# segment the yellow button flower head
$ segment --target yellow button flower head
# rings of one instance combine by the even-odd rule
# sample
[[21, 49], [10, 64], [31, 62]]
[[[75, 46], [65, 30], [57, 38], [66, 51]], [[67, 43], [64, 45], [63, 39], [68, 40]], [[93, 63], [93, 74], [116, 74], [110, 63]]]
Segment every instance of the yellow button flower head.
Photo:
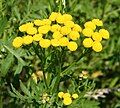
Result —
[[19, 29], [22, 33], [23, 32], [27, 31], [27, 26], [28, 25], [24, 24], [20, 26]]
[[75, 42], [71, 42], [73, 41], [69, 42], [67, 46], [70, 51], [75, 51], [78, 47], [77, 43]]
[[81, 32], [82, 30], [82, 29], [78, 24], [74, 24], [74, 26], [72, 30], [74, 31]]
[[69, 14], [63, 14], [64, 23], [66, 21], [71, 21], [72, 20], [72, 16]]
[[72, 28], [73, 26], [74, 28], [74, 22], [72, 21], [67, 21], [63, 23], [65, 24], [64, 25]]
[[78, 93], [77, 95], [76, 93], [71, 96], [75, 99], [79, 98], [78, 97]]
[[83, 43], [84, 47], [88, 48], [92, 47], [93, 43], [93, 40], [90, 38], [85, 38], [83, 41]]
[[62, 24], [65, 22], [64, 19], [63, 15], [59, 14], [58, 15], [56, 19], [57, 23]]
[[44, 23], [44, 25], [50, 25], [51, 23], [52, 22], [48, 19], [44, 19], [42, 20]]
[[18, 48], [22, 46], [23, 42], [23, 38], [21, 37], [17, 37], [13, 40], [12, 45], [16, 48]]
[[34, 24], [37, 26], [41, 26], [42, 25], [42, 21], [38, 19], [36, 19], [35, 21], [34, 19]]
[[69, 38], [73, 40], [77, 40], [80, 36], [80, 34], [76, 31], [71, 31], [69, 35]]
[[67, 37], [63, 37], [59, 39], [59, 42], [60, 46], [67, 46], [69, 42], [69, 39]]
[[33, 36], [33, 40], [36, 41], [40, 41], [42, 38], [42, 34], [36, 34]]
[[92, 21], [95, 25], [99, 26], [103, 26], [103, 22], [101, 20], [97, 19], [93, 19]]
[[71, 32], [71, 28], [66, 26], [61, 27], [61, 31], [60, 29], [61, 34], [66, 35], [70, 33]]
[[43, 48], [47, 48], [51, 45], [51, 41], [48, 39], [43, 39], [39, 41], [39, 45]]
[[38, 28], [38, 32], [42, 34], [45, 34], [49, 32], [51, 27], [49, 25], [45, 25], [43, 26], [42, 26]]
[[70, 105], [72, 103], [72, 99], [69, 97], [65, 98], [63, 100], [64, 105]]
[[83, 28], [82, 34], [83, 32], [84, 36], [91, 37], [93, 33], [93, 30], [90, 28], [85, 28], [84, 30]]
[[59, 46], [59, 40], [57, 39], [51, 39], [51, 45], [57, 47], [55, 46]]
[[84, 24], [85, 28], [92, 28], [90, 29], [94, 30], [96, 29], [96, 25], [91, 21], [89, 21]]
[[59, 92], [58, 95], [59, 98], [63, 98], [64, 93], [63, 92]]
[[27, 33], [31, 35], [33, 35], [37, 33], [37, 29], [34, 27], [30, 27], [27, 29]]
[[71, 97], [70, 93], [64, 93], [63, 98], [68, 98], [69, 97], [70, 98]]
[[59, 13], [56, 12], [52, 12], [50, 16], [49, 15], [49, 20], [54, 21], [55, 21]]
[[28, 35], [26, 36], [24, 36], [23, 39], [23, 43], [27, 45], [31, 44], [33, 41], [33, 37]]
[[55, 31], [57, 32], [54, 32], [52, 37], [55, 39], [59, 39], [63, 36], [59, 31]]
[[94, 32], [92, 36], [93, 40], [97, 41], [101, 41], [102, 39], [102, 37], [99, 32]]
[[35, 82], [37, 85], [37, 76], [34, 72], [31, 76], [32, 78]]
[[99, 32], [102, 37], [102, 38], [107, 39], [109, 39], [109, 35], [110, 35], [108, 31], [104, 29], [100, 29]]
[[51, 26], [51, 31], [53, 32], [60, 31], [61, 27], [60, 25], [56, 24], [55, 24]]
[[100, 42], [96, 41], [94, 41], [93, 44], [92, 49], [96, 52], [100, 52], [102, 50], [102, 46]]

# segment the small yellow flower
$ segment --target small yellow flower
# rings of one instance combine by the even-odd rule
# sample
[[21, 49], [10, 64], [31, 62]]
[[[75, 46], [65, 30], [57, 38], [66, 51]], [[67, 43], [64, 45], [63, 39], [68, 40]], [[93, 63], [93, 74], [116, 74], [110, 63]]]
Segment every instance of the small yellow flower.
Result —
[[70, 105], [72, 103], [72, 99], [69, 97], [65, 98], [63, 100], [64, 105]]
[[71, 32], [71, 28], [66, 26], [61, 27], [61, 31], [60, 29], [61, 34], [66, 35], [70, 33]]
[[64, 93], [63, 92], [59, 92], [58, 95], [59, 98], [63, 98]]
[[48, 33], [51, 27], [49, 25], [46, 25], [42, 26], [38, 28], [38, 32], [44, 34]]
[[33, 36], [33, 40], [36, 41], [40, 41], [42, 38], [42, 34], [36, 34]]
[[49, 20], [54, 21], [55, 21], [59, 13], [56, 12], [52, 12], [50, 16], [49, 15]]
[[42, 21], [38, 19], [36, 19], [35, 21], [34, 19], [34, 24], [37, 26], [41, 26], [42, 25]]
[[103, 26], [103, 22], [101, 20], [97, 19], [93, 19], [92, 21], [95, 25], [99, 26]]
[[84, 30], [83, 28], [82, 34], [83, 32], [84, 36], [91, 37], [93, 33], [93, 30], [90, 28], [85, 28]]
[[55, 47], [58, 46], [59, 46], [59, 40], [57, 39], [51, 39], [51, 45]]
[[52, 22], [48, 19], [44, 19], [42, 20], [44, 23], [44, 25], [50, 25], [51, 23]]
[[82, 29], [78, 24], [74, 24], [74, 26], [72, 30], [74, 31], [81, 32], [82, 30]]
[[63, 14], [64, 23], [66, 21], [71, 21], [72, 20], [72, 16], [69, 14]]
[[58, 15], [56, 19], [57, 23], [62, 24], [64, 23], [64, 19], [63, 15], [59, 14]]
[[99, 32], [94, 32], [92, 35], [93, 40], [97, 41], [101, 41], [102, 39], [102, 37]]
[[28, 45], [32, 43], [33, 41], [33, 37], [28, 35], [26, 36], [24, 36], [23, 39], [24, 44]]
[[67, 37], [63, 37], [59, 39], [59, 42], [60, 46], [67, 46], [69, 42], [69, 39]]
[[23, 32], [27, 31], [27, 26], [28, 25], [24, 24], [20, 26], [19, 29], [22, 33]]
[[100, 52], [102, 49], [102, 44], [100, 42], [96, 41], [94, 41], [92, 47], [92, 49], [96, 52]]
[[70, 93], [64, 93], [63, 96], [63, 98], [70, 98], [71, 97]]
[[57, 31], [53, 33], [52, 37], [55, 39], [59, 39], [64, 36], [58, 31]]
[[78, 47], [77, 43], [75, 42], [69, 42], [67, 46], [70, 51], [75, 51]]
[[77, 95], [76, 93], [71, 96], [75, 99], [79, 98], [78, 97], [78, 93]]
[[37, 33], [37, 29], [34, 27], [30, 27], [27, 29], [27, 33], [31, 35], [33, 35]]
[[71, 31], [69, 35], [69, 38], [73, 40], [77, 40], [80, 36], [80, 34], [76, 31]]
[[91, 21], [89, 21], [84, 24], [85, 28], [92, 28], [90, 29], [94, 30], [96, 29], [96, 25]]
[[63, 23], [65, 24], [64, 25], [72, 28], [73, 26], [74, 28], [74, 22], [72, 21], [67, 21]]
[[104, 29], [100, 29], [99, 32], [102, 37], [102, 38], [106, 39], [110, 39], [109, 38], [110, 35], [108, 31]]
[[18, 48], [22, 46], [23, 42], [23, 38], [21, 37], [17, 37], [13, 40], [12, 45], [16, 48]]
[[51, 45], [51, 41], [48, 39], [43, 39], [39, 41], [39, 45], [43, 48], [47, 48]]
[[92, 47], [93, 43], [93, 40], [90, 38], [85, 38], [83, 41], [83, 43], [84, 47], [88, 48]]
[[55, 24], [51, 26], [51, 31], [53, 32], [60, 31], [61, 27], [60, 25], [56, 24]]

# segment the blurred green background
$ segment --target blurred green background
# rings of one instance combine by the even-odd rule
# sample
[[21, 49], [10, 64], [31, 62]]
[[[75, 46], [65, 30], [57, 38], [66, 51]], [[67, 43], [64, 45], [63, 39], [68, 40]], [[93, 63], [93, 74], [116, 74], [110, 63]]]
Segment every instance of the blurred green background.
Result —
[[[11, 43], [13, 39], [14, 38], [19, 35], [18, 27], [23, 23], [27, 22], [28, 21], [32, 21], [33, 19], [44, 18], [48, 17], [52, 11], [58, 11], [58, 6], [57, 1], [60, 1], [58, 0], [0, 0], [0, 108], [13, 108], [13, 104], [15, 108], [21, 108], [22, 103], [20, 103], [16, 102], [13, 98], [11, 98], [8, 92], [8, 90], [12, 89], [10, 87], [10, 83], [14, 83], [12, 84], [17, 88], [19, 88], [19, 79], [21, 79], [25, 82], [29, 76], [29, 75], [24, 78], [22, 78], [22, 71], [27, 69], [27, 67], [23, 67], [22, 62], [18, 64], [17, 57], [20, 61], [22, 56], [29, 65], [30, 59], [34, 65], [35, 61], [33, 61], [33, 57], [24, 54], [24, 50], [20, 49], [16, 50], [16, 54], [12, 49], [11, 51], [12, 47]], [[104, 47], [102, 52], [101, 53], [97, 53], [93, 52], [84, 58], [84, 62], [81, 62], [80, 65], [76, 66], [76, 70], [87, 70], [91, 76], [94, 72], [98, 71], [102, 72], [102, 76], [93, 78], [95, 81], [96, 85], [96, 89], [99, 88], [120, 88], [120, 0], [66, 0], [66, 2], [65, 6], [63, 6], [65, 12], [70, 14], [74, 17], [74, 21], [79, 24], [82, 25], [87, 21], [92, 19], [95, 18], [99, 18], [103, 20], [104, 24], [104, 28], [106, 28], [110, 33], [110, 39], [107, 41], [103, 41]], [[100, 105], [101, 108], [120, 108], [120, 92], [114, 91], [113, 91], [103, 99], [99, 100], [101, 104]], [[72, 54], [67, 58], [70, 62], [80, 53], [78, 52]], [[5, 47], [8, 46], [10, 47]]]

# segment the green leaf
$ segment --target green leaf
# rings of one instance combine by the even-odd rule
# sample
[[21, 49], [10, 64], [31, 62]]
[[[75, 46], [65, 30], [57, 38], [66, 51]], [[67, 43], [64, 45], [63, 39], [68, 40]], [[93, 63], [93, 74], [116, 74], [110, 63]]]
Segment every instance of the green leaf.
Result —
[[22, 71], [23, 65], [24, 64], [18, 63], [18, 65], [14, 74], [14, 75], [18, 74]]
[[1, 72], [2, 76], [5, 76], [7, 73], [12, 64], [12, 63], [14, 60], [14, 58], [12, 54], [10, 52], [5, 59], [2, 59], [4, 60], [0, 63], [2, 63], [1, 66]]

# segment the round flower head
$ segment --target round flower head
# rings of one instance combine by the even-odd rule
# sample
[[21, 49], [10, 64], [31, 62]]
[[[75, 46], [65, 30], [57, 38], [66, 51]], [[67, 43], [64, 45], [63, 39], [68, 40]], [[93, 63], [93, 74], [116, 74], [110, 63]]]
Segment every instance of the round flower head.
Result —
[[37, 29], [34, 27], [30, 27], [27, 29], [27, 33], [31, 35], [33, 35], [37, 33]]
[[22, 33], [23, 32], [27, 31], [27, 26], [28, 25], [24, 24], [20, 26], [19, 29]]
[[59, 98], [63, 98], [64, 93], [63, 92], [59, 92], [58, 95]]
[[17, 37], [13, 40], [12, 45], [16, 48], [18, 48], [22, 46], [23, 42], [23, 38], [21, 37]]
[[26, 36], [24, 36], [23, 39], [23, 43], [27, 45], [31, 44], [33, 41], [33, 37], [28, 35]]
[[100, 52], [102, 50], [102, 46], [100, 42], [96, 41], [94, 41], [92, 47], [92, 49], [96, 52]]
[[44, 25], [50, 25], [51, 23], [52, 22], [48, 19], [44, 19], [42, 20], [44, 23]]
[[51, 31], [53, 32], [60, 31], [61, 27], [60, 25], [56, 24], [55, 24], [51, 26]]
[[63, 37], [59, 39], [59, 42], [60, 46], [67, 46], [69, 42], [69, 39], [67, 37]]
[[63, 36], [59, 31], [55, 31], [57, 32], [54, 32], [52, 37], [55, 39], [59, 39]]
[[73, 26], [74, 28], [74, 22], [72, 21], [67, 21], [63, 23], [65, 24], [64, 25], [72, 28]]
[[34, 24], [37, 26], [41, 26], [42, 25], [42, 21], [38, 19], [39, 20], [34, 20]]
[[94, 32], [92, 35], [93, 40], [97, 41], [101, 41], [102, 39], [102, 37], [99, 32]]
[[78, 93], [77, 95], [76, 93], [72, 95], [72, 98], [76, 99], [77, 97], [78, 99]]
[[70, 33], [71, 32], [71, 28], [66, 26], [61, 27], [61, 31], [60, 29], [61, 34], [66, 35]]
[[92, 22], [97, 26], [103, 26], [103, 22], [101, 20], [97, 19], [93, 19]]
[[48, 39], [42, 39], [39, 41], [39, 45], [43, 48], [47, 48], [51, 45], [51, 41]]
[[104, 29], [100, 29], [99, 32], [102, 37], [102, 38], [107, 39], [109, 39], [109, 35], [110, 35], [108, 31]]
[[82, 32], [84, 36], [91, 37], [93, 33], [93, 30], [90, 28], [85, 28], [85, 30], [84, 28]]
[[91, 28], [93, 30], [97, 29], [96, 28], [96, 26], [93, 22], [89, 21], [84, 24], [85, 28]]
[[55, 21], [59, 13], [56, 12], [52, 12], [50, 16], [49, 15], [49, 20], [54, 21]]
[[72, 30], [74, 31], [81, 32], [82, 30], [82, 29], [78, 24], [74, 24], [74, 26]]
[[72, 20], [72, 16], [69, 14], [63, 14], [63, 17], [64, 21], [71, 21]]
[[59, 14], [58, 15], [56, 19], [57, 23], [62, 24], [64, 23], [64, 19], [63, 15]]
[[36, 34], [33, 36], [33, 40], [36, 41], [40, 41], [42, 38], [42, 34]]
[[77, 40], [80, 36], [80, 34], [76, 31], [71, 31], [69, 35], [69, 38], [73, 40]]
[[57, 47], [55, 46], [59, 46], [59, 40], [57, 39], [51, 39], [51, 45]]
[[84, 47], [88, 48], [92, 47], [93, 43], [93, 40], [90, 38], [85, 38], [83, 41], [83, 43]]
[[65, 98], [63, 100], [64, 105], [70, 105], [72, 103], [72, 99], [69, 97]]
[[70, 51], [75, 51], [76, 50], [78, 46], [76, 42], [69, 42], [67, 46]]
[[68, 93], [64, 93], [63, 98], [70, 98], [72, 96]]
[[38, 30], [39, 33], [44, 34], [48, 33], [51, 27], [49, 25], [46, 25], [39, 27]]

